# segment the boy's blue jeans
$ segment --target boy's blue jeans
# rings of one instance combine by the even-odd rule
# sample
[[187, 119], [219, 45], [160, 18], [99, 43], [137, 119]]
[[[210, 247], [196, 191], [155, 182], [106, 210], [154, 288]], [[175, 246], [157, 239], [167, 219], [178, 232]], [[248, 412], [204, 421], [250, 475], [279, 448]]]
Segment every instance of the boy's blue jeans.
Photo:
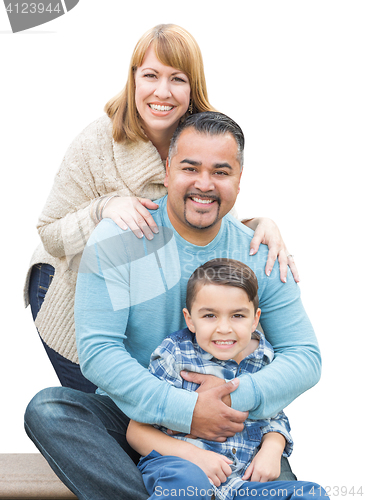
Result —
[[[205, 473], [196, 465], [186, 460], [172, 456], [163, 456], [153, 451], [139, 463], [138, 467], [143, 472], [143, 480], [150, 495], [149, 500], [173, 500], [177, 497], [204, 500], [211, 500], [215, 498], [214, 490]], [[226, 490], [228, 500], [244, 498], [274, 498], [280, 500], [299, 499], [303, 500], [324, 499], [326, 495], [325, 490], [315, 483], [300, 481], [289, 481], [282, 480], [269, 482], [246, 482], [238, 489], [234, 491], [229, 489]]]
[[[43, 390], [35, 396], [29, 404], [25, 414], [25, 428], [28, 435], [46, 459], [57, 475], [80, 500], [109, 500], [113, 499], [134, 500], [147, 500], [149, 496], [145, 488], [141, 473], [135, 465], [141, 457], [127, 444], [126, 431], [129, 420], [109, 397], [96, 394], [90, 394], [64, 387], [57, 387]], [[280, 479], [295, 479], [285, 458]]]

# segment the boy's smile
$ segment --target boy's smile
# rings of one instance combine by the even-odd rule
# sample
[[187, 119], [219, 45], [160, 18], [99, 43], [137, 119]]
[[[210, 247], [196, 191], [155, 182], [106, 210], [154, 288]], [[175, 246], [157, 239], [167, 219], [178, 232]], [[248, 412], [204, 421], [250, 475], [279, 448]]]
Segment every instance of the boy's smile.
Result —
[[245, 291], [239, 287], [213, 284], [207, 284], [200, 287], [193, 302], [190, 313], [184, 308], [184, 315], [188, 327], [196, 336], [197, 342], [202, 349], [220, 360], [227, 360], [232, 359], [239, 363], [256, 349], [258, 345], [258, 340], [251, 339], [251, 335], [258, 325], [261, 310], [254, 311], [254, 305], [249, 300]]

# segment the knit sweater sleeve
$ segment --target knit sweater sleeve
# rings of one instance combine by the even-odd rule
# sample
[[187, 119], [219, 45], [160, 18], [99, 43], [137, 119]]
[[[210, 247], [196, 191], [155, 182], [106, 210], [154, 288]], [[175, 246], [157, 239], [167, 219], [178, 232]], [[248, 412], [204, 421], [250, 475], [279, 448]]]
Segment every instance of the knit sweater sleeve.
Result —
[[[86, 128], [73, 142], [69, 148], [55, 177], [53, 186], [39, 219], [37, 227], [44, 246], [47, 252], [58, 258], [79, 253], [84, 247], [97, 222], [92, 216], [92, 204], [103, 194], [100, 190], [103, 164], [106, 156], [112, 157], [112, 146], [100, 133], [100, 119]], [[112, 158], [107, 158], [107, 161], [112, 161]]]

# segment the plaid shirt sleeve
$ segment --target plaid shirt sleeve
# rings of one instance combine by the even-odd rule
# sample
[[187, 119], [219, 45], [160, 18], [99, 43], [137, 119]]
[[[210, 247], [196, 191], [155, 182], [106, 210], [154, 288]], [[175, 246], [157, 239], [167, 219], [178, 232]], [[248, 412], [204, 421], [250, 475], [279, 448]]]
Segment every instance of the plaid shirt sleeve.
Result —
[[181, 357], [181, 352], [178, 344], [168, 337], [163, 340], [163, 341], [154, 351], [151, 356], [149, 370], [154, 376], [166, 381], [177, 388], [182, 388], [183, 381], [180, 375]]
[[267, 422], [267, 424], [261, 427], [262, 433], [264, 435], [270, 432], [276, 432], [282, 434], [286, 440], [286, 444], [284, 449], [283, 456], [288, 457], [290, 456], [293, 450], [293, 441], [290, 432], [291, 428], [290, 427], [289, 421], [285, 414], [281, 411], [275, 416], [263, 422]]

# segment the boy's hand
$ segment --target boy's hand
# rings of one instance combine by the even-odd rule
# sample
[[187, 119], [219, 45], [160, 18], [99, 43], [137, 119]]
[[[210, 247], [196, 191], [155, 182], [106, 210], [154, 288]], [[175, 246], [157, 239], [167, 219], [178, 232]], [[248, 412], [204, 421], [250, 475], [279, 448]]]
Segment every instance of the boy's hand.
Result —
[[207, 450], [205, 450], [195, 447], [196, 449], [187, 459], [202, 469], [214, 485], [218, 487], [227, 480], [228, 476], [232, 473], [232, 471], [229, 465], [233, 462], [226, 457], [217, 453]]
[[254, 458], [249, 466], [246, 470], [242, 480], [248, 480], [260, 482], [265, 482], [272, 481], [278, 478], [280, 474], [281, 468], [281, 462], [279, 457], [279, 459], [268, 456], [268, 454], [261, 454], [262, 450], [260, 450]]
[[[275, 480], [279, 477], [281, 470], [281, 458], [285, 444], [285, 439], [281, 434], [275, 433], [267, 433], [264, 437], [261, 449], [258, 452], [247, 469], [246, 470], [242, 480], [248, 480], [260, 482], [266, 482]], [[265, 440], [266, 436], [270, 439]]]

